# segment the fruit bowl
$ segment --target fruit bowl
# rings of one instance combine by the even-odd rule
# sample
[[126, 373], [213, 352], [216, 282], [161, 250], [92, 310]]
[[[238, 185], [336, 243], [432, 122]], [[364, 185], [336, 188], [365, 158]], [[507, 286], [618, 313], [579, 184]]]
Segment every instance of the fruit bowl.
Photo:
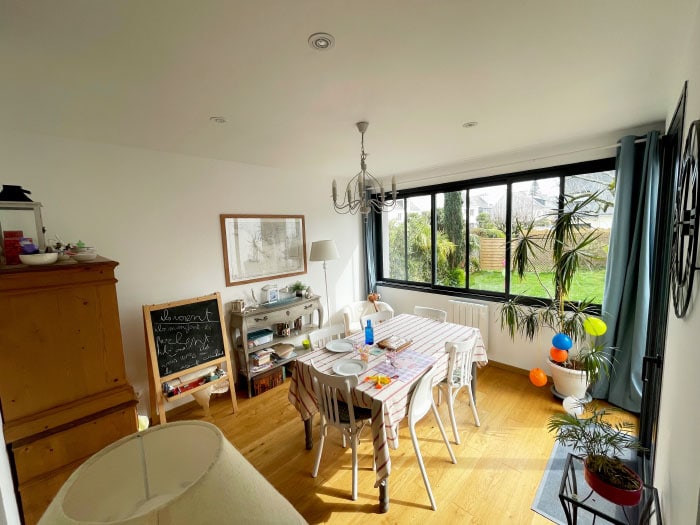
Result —
[[55, 253], [22, 254], [19, 254], [20, 262], [27, 265], [41, 265], [52, 264], [56, 262], [59, 254]]

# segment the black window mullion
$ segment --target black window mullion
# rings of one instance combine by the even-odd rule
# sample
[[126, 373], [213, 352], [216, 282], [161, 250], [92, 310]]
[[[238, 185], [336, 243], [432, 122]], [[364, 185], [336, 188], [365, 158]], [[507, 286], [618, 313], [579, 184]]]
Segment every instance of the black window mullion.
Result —
[[404, 198], [404, 226], [403, 230], [404, 236], [404, 280], [408, 282], [408, 219], [408, 215], [407, 200], [408, 199]]
[[471, 237], [470, 232], [470, 189], [465, 188], [465, 237], [465, 288], [466, 292], [470, 290], [470, 266], [471, 268], [470, 259], [470, 241]]
[[437, 223], [436, 200], [436, 195], [433, 191], [431, 194], [431, 267], [431, 283], [434, 287], [437, 283]]
[[512, 231], [512, 182], [508, 182], [506, 185], [506, 211], [505, 226], [506, 230], [505, 257], [505, 288], [504, 292], [507, 299], [511, 294], [510, 290], [511, 274], [511, 253]]

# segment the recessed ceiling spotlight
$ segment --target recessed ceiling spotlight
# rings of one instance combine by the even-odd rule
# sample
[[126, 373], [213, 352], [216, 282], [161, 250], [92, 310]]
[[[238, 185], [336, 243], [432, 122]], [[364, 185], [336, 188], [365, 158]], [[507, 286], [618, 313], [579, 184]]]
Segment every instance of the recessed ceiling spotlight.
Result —
[[470, 121], [462, 124], [463, 127], [465, 128], [469, 128], [474, 127], [478, 125], [478, 122], [476, 121]]
[[312, 34], [308, 39], [308, 42], [311, 48], [318, 50], [326, 50], [331, 49], [334, 45], [335, 40], [333, 36], [327, 33], [320, 32]]
[[210, 119], [209, 120], [214, 122], [218, 124], [223, 124], [227, 122], [226, 118], [221, 116], [212, 116], [208, 118]]

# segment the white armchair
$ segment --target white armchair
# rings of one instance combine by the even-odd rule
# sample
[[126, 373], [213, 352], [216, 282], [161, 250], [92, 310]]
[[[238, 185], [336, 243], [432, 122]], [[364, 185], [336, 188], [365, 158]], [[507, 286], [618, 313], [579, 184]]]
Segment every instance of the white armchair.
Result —
[[379, 311], [387, 311], [394, 312], [393, 308], [387, 303], [380, 301], [371, 302], [366, 300], [352, 303], [343, 308], [343, 314], [346, 336], [358, 332], [363, 328], [361, 324], [361, 317]]

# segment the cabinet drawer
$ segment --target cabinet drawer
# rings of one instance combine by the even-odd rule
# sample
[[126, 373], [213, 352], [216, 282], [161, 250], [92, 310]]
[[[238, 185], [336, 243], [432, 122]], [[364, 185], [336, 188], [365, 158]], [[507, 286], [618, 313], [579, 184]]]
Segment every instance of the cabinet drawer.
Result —
[[299, 317], [310, 314], [313, 310], [315, 305], [312, 301], [308, 301], [275, 311], [260, 311], [246, 317], [245, 321], [248, 332], [262, 328], [267, 328], [277, 323], [281, 323], [292, 322]]
[[[64, 468], [45, 477], [27, 484], [22, 484], [18, 487], [21, 503], [21, 509], [25, 525], [35, 525], [39, 520], [64, 483], [73, 472], [74, 468]], [[75, 469], [79, 465], [74, 465]]]
[[18, 483], [22, 484], [38, 476], [51, 472], [71, 463], [88, 457], [115, 441], [137, 430], [137, 419], [135, 407], [130, 406], [105, 414], [101, 414], [94, 418], [80, 424], [20, 445], [13, 445], [13, 452]]

